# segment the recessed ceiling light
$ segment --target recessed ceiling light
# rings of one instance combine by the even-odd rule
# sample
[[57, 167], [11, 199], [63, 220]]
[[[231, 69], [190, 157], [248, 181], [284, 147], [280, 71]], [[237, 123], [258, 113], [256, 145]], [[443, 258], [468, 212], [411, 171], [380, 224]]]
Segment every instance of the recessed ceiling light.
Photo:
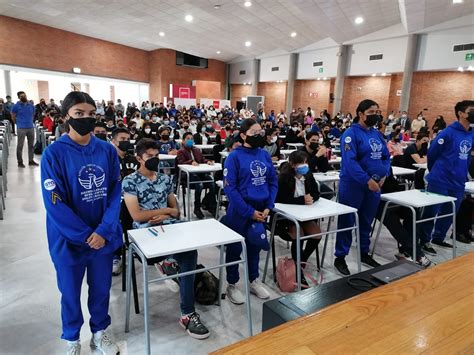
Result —
[[293, 32], [289, 35], [292, 37], [296, 37], [297, 35], [297, 33], [295, 32]]
[[220, 9], [221, 5], [217, 4], [215, 6], [214, 4], [214, 9]]
[[217, 54], [221, 54], [221, 51], [216, 51]]
[[383, 76], [384, 76], [388, 75], [385, 73], [380, 74]]
[[324, 77], [323, 80], [327, 80], [327, 77]]
[[464, 70], [463, 67], [460, 66], [460, 68], [459, 66], [457, 70], [461, 72], [465, 71]]
[[318, 77], [317, 80], [321, 80], [322, 79]]
[[251, 1], [246, 1], [244, 4], [245, 7], [250, 7], [252, 5]]
[[453, 4], [458, 4], [463, 3], [463, 0], [453, 0]]
[[355, 24], [362, 24], [364, 21], [365, 20], [361, 17], [357, 17], [355, 20]]
[[165, 35], [165, 33], [163, 32], [159, 32], [159, 36], [162, 37], [166, 36]]
[[251, 41], [246, 41], [245, 44], [246, 47], [250, 47], [252, 45]]
[[471, 65], [469, 65], [467, 69], [469, 71], [473, 71], [474, 69], [474, 67]]
[[376, 76], [375, 72], [373, 75], [372, 73], [372, 77], [375, 77]]
[[192, 22], [193, 20], [193, 16], [191, 15], [187, 15], [186, 14], [185, 19], [187, 22]]

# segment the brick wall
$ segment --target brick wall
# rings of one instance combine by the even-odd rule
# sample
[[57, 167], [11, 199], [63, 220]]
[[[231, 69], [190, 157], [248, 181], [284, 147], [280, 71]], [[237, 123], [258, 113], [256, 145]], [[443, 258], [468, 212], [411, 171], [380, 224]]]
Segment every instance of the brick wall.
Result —
[[424, 116], [426, 116], [430, 127], [432, 126], [437, 115], [442, 114], [447, 122], [452, 122], [456, 120], [454, 112], [454, 107], [457, 102], [467, 99], [474, 100], [474, 72], [416, 72], [413, 76], [409, 109], [409, 117], [414, 118], [417, 116], [418, 112], [427, 107], [428, 111], [424, 111]]
[[401, 96], [396, 95], [397, 91], [402, 89], [403, 74], [399, 73], [401, 74], [392, 74], [390, 77], [390, 85], [387, 109], [389, 113], [393, 110], [393, 111], [398, 112], [399, 110], [400, 104], [400, 100]]
[[247, 97], [245, 96], [251, 95], [252, 90], [252, 86], [250, 85], [235, 84], [231, 84], [231, 88], [230, 91], [231, 99], [230, 97], [232, 107], [236, 107], [236, 103], [237, 101], [241, 101], [242, 97]]
[[268, 115], [272, 109], [276, 112], [283, 110], [285, 111], [286, 106], [286, 102], [287, 82], [280, 83], [272, 82], [259, 82], [258, 85], [257, 94], [265, 97], [265, 101], [264, 105], [265, 107], [265, 111]]
[[[295, 83], [294, 90], [292, 108], [302, 107], [305, 111], [307, 107], [311, 107], [315, 112], [319, 114], [319, 112], [325, 109], [328, 109], [329, 104], [330, 84], [330, 80], [296, 80]], [[315, 93], [318, 95], [315, 97], [310, 95], [310, 93]]]
[[389, 95], [391, 76], [383, 77], [363, 77], [353, 76], [345, 78], [343, 98], [341, 109], [344, 113], [351, 112], [354, 117], [355, 111], [360, 101], [367, 99], [372, 99], [378, 103], [384, 117], [387, 117], [387, 108], [389, 99]]
[[143, 50], [133, 48], [41, 25], [0, 15], [0, 47], [7, 50], [0, 50], [0, 63], [42, 69], [66, 72], [72, 72], [72, 67], [80, 67], [83, 74], [147, 82], [149, 81], [148, 52]]
[[198, 100], [202, 98], [215, 99], [219, 99], [223, 98], [223, 94], [221, 92], [221, 84], [223, 84], [219, 81], [209, 81], [199, 80], [195, 82], [196, 86], [196, 97]]

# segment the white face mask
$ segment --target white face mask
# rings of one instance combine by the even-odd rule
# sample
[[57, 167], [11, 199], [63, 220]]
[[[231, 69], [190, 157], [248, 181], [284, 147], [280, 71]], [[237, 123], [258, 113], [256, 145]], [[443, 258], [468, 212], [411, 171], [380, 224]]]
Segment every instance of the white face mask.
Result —
[[319, 138], [318, 142], [320, 143], [318, 144], [323, 144], [324, 143], [324, 139], [323, 138]]
[[271, 143], [275, 143], [277, 141], [277, 137], [276, 136], [272, 137], [271, 142]]
[[292, 129], [295, 133], [296, 132], [298, 131], [298, 127], [292, 127]]
[[149, 128], [147, 128], [144, 130], [146, 134], [149, 134], [151, 131], [151, 129]]

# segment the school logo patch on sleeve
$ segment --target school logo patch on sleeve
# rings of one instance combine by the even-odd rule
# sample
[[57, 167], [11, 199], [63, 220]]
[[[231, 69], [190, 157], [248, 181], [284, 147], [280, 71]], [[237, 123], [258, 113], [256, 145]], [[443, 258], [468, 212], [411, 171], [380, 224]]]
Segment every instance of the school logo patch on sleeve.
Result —
[[438, 140], [438, 144], [440, 144], [440, 145], [444, 144], [444, 140], [445, 139], [441, 138]]
[[44, 188], [48, 191], [51, 191], [55, 189], [56, 188], [56, 184], [54, 180], [50, 179], [46, 179], [43, 184]]
[[347, 136], [344, 141], [347, 145], [348, 144], [351, 143], [352, 139], [350, 136]]
[[226, 167], [223, 171], [223, 176], [227, 176], [228, 172], [228, 170]]

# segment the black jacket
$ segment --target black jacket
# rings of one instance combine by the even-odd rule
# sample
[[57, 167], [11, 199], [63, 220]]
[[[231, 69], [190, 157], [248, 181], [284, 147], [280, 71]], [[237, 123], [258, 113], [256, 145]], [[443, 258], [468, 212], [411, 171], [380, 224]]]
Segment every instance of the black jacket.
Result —
[[[292, 174], [286, 174], [282, 172], [279, 176], [278, 187], [278, 191], [276, 199], [276, 202], [287, 204], [292, 204], [305, 205], [304, 196], [298, 197], [294, 197], [295, 190], [296, 186], [295, 176]], [[315, 180], [311, 172], [305, 175], [305, 190], [306, 194], [310, 194], [315, 202], [318, 200], [320, 196], [318, 185]]]
[[308, 157], [308, 162], [309, 168], [311, 172], [320, 172], [324, 173], [330, 170], [330, 166], [328, 162], [328, 160], [326, 156], [316, 157], [315, 152], [311, 153], [308, 151], [306, 145], [303, 149], [303, 151], [307, 153]]

